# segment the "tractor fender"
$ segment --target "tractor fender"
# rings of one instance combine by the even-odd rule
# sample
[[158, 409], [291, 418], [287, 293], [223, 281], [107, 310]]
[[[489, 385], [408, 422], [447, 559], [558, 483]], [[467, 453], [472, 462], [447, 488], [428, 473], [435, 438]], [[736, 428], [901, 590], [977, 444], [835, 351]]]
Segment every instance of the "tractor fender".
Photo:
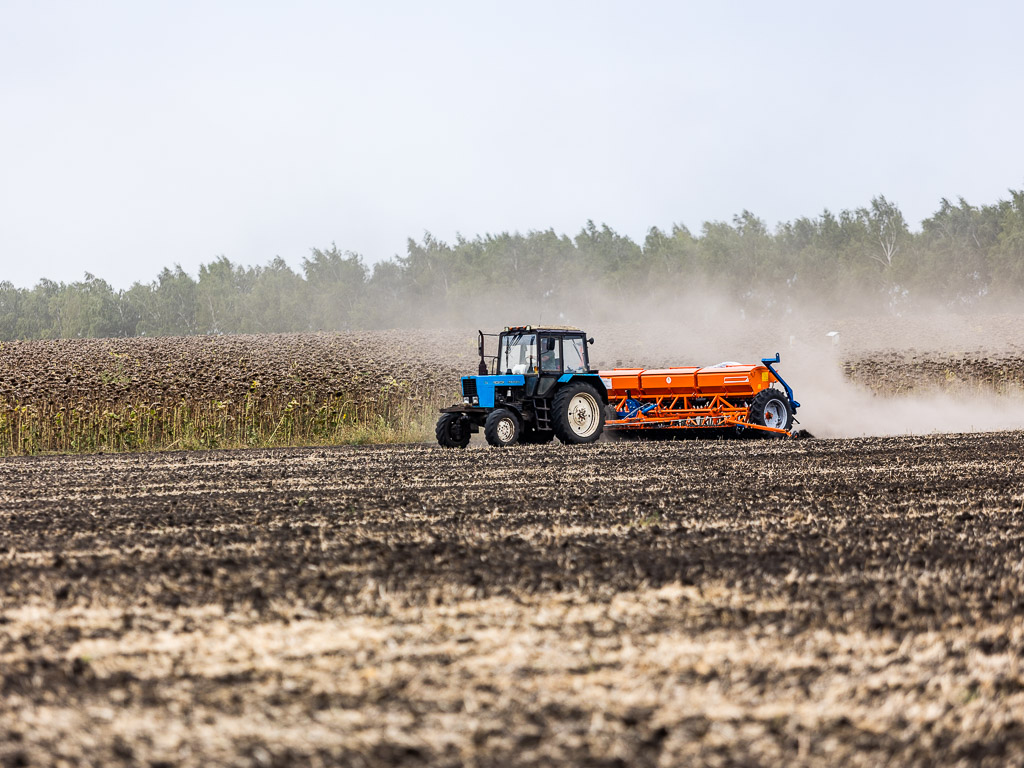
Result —
[[607, 405], [609, 401], [608, 398], [607, 388], [601, 377], [597, 373], [589, 374], [580, 374], [563, 374], [557, 381], [560, 387], [570, 383], [577, 382], [584, 383], [596, 390], [602, 399], [603, 403]]

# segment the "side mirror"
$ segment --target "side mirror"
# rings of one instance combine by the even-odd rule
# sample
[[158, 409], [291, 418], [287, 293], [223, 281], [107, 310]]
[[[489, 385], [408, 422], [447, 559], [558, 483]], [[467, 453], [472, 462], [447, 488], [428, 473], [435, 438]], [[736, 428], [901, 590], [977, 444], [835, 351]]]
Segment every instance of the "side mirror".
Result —
[[595, 339], [592, 337], [591, 337], [587, 339], [587, 343], [590, 345], [592, 345], [595, 343]]

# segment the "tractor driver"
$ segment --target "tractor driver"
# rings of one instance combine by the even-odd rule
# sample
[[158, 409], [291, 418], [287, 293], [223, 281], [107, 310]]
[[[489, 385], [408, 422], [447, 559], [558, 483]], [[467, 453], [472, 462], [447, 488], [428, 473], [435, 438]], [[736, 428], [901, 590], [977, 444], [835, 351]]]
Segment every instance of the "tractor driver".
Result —
[[541, 366], [541, 371], [555, 372], [559, 372], [561, 368], [561, 361], [559, 356], [559, 352], [556, 340], [552, 338], [542, 339]]

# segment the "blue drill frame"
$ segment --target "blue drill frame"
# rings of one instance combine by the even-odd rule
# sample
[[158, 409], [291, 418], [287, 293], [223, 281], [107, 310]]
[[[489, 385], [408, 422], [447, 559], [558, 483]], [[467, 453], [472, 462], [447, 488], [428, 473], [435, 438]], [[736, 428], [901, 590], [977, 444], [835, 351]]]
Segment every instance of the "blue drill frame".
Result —
[[762, 358], [761, 361], [769, 370], [775, 378], [784, 388], [791, 406], [794, 412], [801, 406], [794, 398], [792, 389], [788, 384], [774, 368], [773, 364], [781, 362], [780, 353], [777, 352], [774, 358]]

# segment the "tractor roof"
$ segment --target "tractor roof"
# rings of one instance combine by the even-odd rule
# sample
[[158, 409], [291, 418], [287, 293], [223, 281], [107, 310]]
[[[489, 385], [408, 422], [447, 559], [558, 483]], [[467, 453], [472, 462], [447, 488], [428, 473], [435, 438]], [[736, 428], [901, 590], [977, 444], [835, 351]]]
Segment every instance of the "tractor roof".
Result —
[[550, 331], [573, 332], [582, 332], [582, 329], [570, 326], [555, 326], [551, 325], [541, 326], [523, 325], [525, 326], [511, 326], [504, 328], [504, 332], [537, 332]]

